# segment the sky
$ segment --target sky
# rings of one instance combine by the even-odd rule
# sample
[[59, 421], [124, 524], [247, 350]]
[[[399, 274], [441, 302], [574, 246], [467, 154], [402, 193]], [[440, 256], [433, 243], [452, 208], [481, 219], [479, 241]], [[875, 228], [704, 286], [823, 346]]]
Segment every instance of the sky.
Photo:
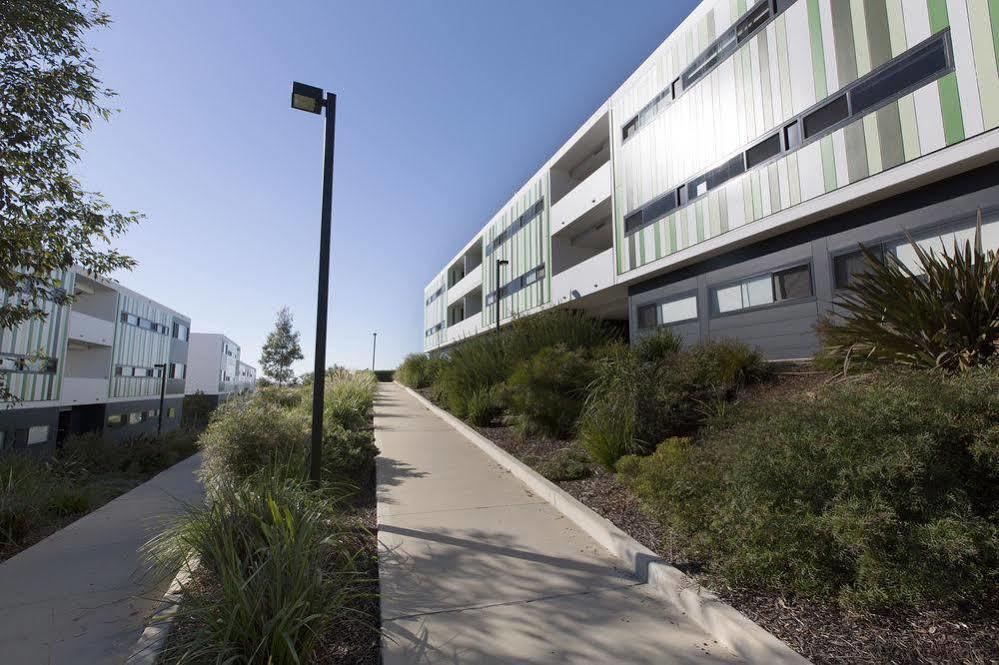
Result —
[[423, 349], [423, 287], [645, 59], [697, 3], [692, 0], [579, 0], [279, 2], [104, 0], [112, 26], [88, 35], [103, 83], [114, 90], [116, 114], [87, 135], [78, 172], [86, 188], [102, 192], [116, 209], [141, 211], [146, 218], [115, 245], [139, 262], [132, 272], [114, 275], [126, 286], [191, 317], [193, 332], [223, 332], [242, 347], [242, 360], [259, 367], [260, 350], [281, 306], [292, 309], [305, 357], [294, 366], [297, 373], [311, 371], [313, 361], [323, 149], [323, 118], [290, 109], [290, 86], [294, 79], [338, 93], [327, 365], [371, 366], [372, 333], [377, 331], [377, 368], [394, 368], [405, 354]]

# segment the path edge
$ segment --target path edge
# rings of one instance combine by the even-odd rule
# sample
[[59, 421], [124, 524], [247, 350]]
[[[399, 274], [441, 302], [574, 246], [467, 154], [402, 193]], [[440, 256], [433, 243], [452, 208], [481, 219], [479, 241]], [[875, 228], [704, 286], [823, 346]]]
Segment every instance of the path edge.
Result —
[[803, 665], [810, 662], [785, 643], [732, 607], [607, 520], [459, 419], [435, 405], [417, 392], [398, 382], [394, 381], [432, 413], [440, 418], [474, 444], [609, 551], [624, 562], [636, 577], [647, 584], [649, 590], [679, 609], [702, 629], [748, 662]]
[[165, 647], [177, 615], [183, 596], [183, 591], [190, 581], [193, 572], [199, 564], [199, 559], [193, 554], [179, 570], [171, 582], [158, 607], [147, 621], [143, 631], [125, 662], [129, 665], [156, 665]]

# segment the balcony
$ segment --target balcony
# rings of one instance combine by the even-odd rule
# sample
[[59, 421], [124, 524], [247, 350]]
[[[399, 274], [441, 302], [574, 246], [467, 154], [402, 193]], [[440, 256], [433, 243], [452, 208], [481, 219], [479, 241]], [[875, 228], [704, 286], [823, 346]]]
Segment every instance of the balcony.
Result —
[[569, 227], [578, 220], [584, 220], [601, 217], [610, 212], [611, 182], [611, 163], [607, 161], [567, 193], [556, 203], [551, 207], [551, 233], [555, 234]]
[[69, 317], [68, 330], [68, 338], [91, 345], [107, 346], [109, 347], [113, 345], [115, 327], [113, 322], [105, 319], [92, 316], [78, 311], [72, 310]]
[[447, 337], [446, 344], [451, 344], [480, 333], [481, 323], [481, 312], [472, 315], [457, 323], [446, 328]]
[[451, 287], [447, 290], [448, 306], [453, 305], [482, 284], [482, 266], [479, 264], [473, 268]]
[[102, 403], [107, 401], [109, 390], [109, 380], [105, 378], [75, 377], [67, 376], [63, 378], [60, 399], [63, 403], [76, 403], [83, 404]]
[[614, 248], [609, 248], [552, 276], [552, 300], [557, 306], [581, 298], [610, 287], [614, 286]]

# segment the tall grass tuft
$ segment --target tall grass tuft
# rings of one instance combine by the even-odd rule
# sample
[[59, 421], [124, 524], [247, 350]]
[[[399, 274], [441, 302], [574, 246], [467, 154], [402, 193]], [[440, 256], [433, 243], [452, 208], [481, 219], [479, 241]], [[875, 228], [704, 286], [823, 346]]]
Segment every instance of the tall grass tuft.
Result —
[[824, 319], [817, 327], [825, 345], [824, 357], [848, 366], [851, 360], [879, 363], [892, 363], [925, 368], [940, 367], [954, 372], [990, 362], [999, 354], [999, 253], [983, 250], [981, 238], [981, 210], [973, 242], [966, 242], [963, 248], [955, 244], [952, 252], [930, 253], [909, 238], [923, 274], [917, 275], [891, 253], [881, 258], [862, 246], [861, 250], [870, 265], [870, 271], [855, 276], [840, 304], [846, 316]]
[[427, 354], [415, 353], [406, 356], [396, 372], [395, 378], [405, 385], [415, 389], [427, 388], [432, 385], [443, 362], [439, 356], [431, 356]]
[[182, 631], [166, 657], [175, 662], [264, 662], [275, 665], [307, 663], [316, 648], [318, 638], [332, 625], [344, 626], [359, 621], [348, 607], [365, 583], [358, 571], [356, 537], [338, 516], [335, 496], [311, 492], [302, 482], [276, 478], [263, 472], [241, 482], [216, 485], [206, 506], [193, 508], [176, 524], [146, 545], [146, 554], [169, 571], [182, 566], [193, 552], [212, 579], [206, 586], [188, 588], [179, 615], [198, 629]]

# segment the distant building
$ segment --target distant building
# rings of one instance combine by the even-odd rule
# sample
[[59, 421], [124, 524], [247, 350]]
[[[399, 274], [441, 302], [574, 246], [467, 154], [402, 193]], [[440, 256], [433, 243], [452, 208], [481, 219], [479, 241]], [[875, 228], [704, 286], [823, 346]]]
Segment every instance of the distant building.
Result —
[[819, 350], [815, 322], [835, 310], [841, 289], [867, 267], [857, 243], [916, 267], [907, 236], [939, 252], [972, 237], [977, 210], [984, 210], [984, 245], [999, 249], [999, 4], [982, 0], [902, 0], [866, 2], [839, 0], [704, 0], [488, 221], [424, 288], [424, 350], [442, 349], [520, 317], [557, 307], [581, 310], [600, 318], [627, 322], [633, 340], [666, 326], [688, 342], [735, 337], [759, 348], [769, 359], [804, 359]]
[[240, 360], [238, 368], [238, 392], [243, 393], [252, 392], [256, 389], [257, 373], [256, 368], [241, 361]]
[[222, 334], [208, 333], [191, 333], [190, 338], [190, 366], [186, 388], [186, 394], [203, 393], [209, 397], [215, 406], [241, 391], [240, 366], [250, 367], [240, 362], [241, 349], [234, 341]]
[[[61, 289], [74, 297], [68, 304], [59, 304], [55, 293], [42, 304], [47, 314], [44, 319], [24, 322], [15, 329], [0, 330], [0, 379], [19, 401], [0, 405], [0, 450], [27, 448], [49, 453], [69, 435], [95, 431], [120, 439], [156, 433], [159, 417], [162, 370], [166, 369], [163, 431], [180, 426], [188, 358], [189, 318], [115, 282], [91, 276], [77, 267], [61, 275]], [[27, 297], [24, 293], [0, 291], [0, 297], [9, 301]]]

